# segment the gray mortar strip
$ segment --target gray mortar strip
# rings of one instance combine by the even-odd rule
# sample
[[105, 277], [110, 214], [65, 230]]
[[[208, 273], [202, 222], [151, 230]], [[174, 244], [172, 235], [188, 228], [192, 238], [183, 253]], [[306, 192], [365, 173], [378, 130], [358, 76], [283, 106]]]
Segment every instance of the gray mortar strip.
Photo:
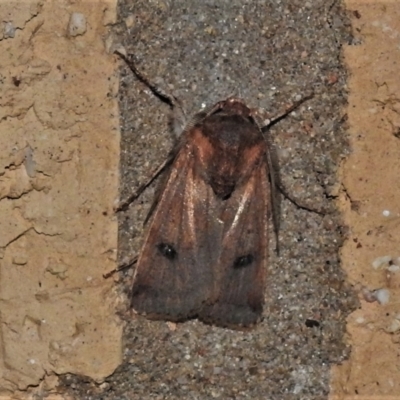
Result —
[[[311, 89], [317, 94], [297, 111], [275, 125], [269, 133], [277, 149], [283, 185], [290, 194], [311, 209], [332, 209], [337, 191], [336, 170], [348, 150], [343, 115], [346, 98], [345, 88], [346, 74], [341, 61], [340, 45], [351, 42], [349, 23], [338, 4], [319, 0], [311, 2], [297, 1], [219, 1], [189, 2], [181, 0], [167, 2], [147, 1], [121, 1], [118, 10], [121, 23], [115, 29], [128, 53], [134, 55], [138, 67], [149, 77], [179, 98], [188, 114], [198, 111], [203, 103], [208, 106], [232, 94], [239, 95], [252, 107], [258, 107], [273, 115]], [[243, 333], [207, 326], [195, 320], [180, 324], [173, 330], [164, 322], [154, 322], [141, 318], [129, 321], [125, 334], [124, 363], [108, 381], [107, 390], [101, 393], [90, 384], [72, 376], [64, 377], [64, 383], [72, 390], [71, 383], [80, 382], [73, 391], [77, 398], [106, 399], [178, 399], [284, 399], [319, 399], [328, 396], [330, 364], [345, 360], [349, 350], [344, 342], [345, 318], [356, 306], [356, 299], [345, 283], [338, 255], [345, 233], [339, 214], [334, 211], [323, 216], [298, 207], [284, 199], [282, 203], [280, 240], [282, 253], [277, 257], [271, 244], [266, 291], [265, 319], [253, 331]], [[158, 99], [125, 68], [121, 76], [120, 107], [122, 127], [121, 160], [121, 197], [125, 197], [149, 176], [154, 167], [164, 160], [174, 142], [168, 127], [169, 107]], [[138, 252], [143, 238], [143, 222], [154, 195], [154, 184], [120, 218], [120, 259]], [[124, 22], [130, 15], [132, 24], [128, 29]], [[128, 278], [126, 290], [130, 290]]]

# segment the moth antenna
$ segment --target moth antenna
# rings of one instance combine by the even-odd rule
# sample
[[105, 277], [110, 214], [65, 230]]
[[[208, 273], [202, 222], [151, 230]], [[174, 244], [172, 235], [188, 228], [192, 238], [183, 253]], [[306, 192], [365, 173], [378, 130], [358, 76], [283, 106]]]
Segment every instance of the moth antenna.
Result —
[[305, 102], [309, 100], [314, 97], [314, 92], [312, 92], [300, 99], [300, 100], [293, 103], [285, 109], [285, 110], [271, 118], [269, 118], [269, 120], [266, 125], [262, 126], [261, 130], [264, 134], [269, 128], [277, 123], [298, 108]]
[[162, 101], [168, 104], [172, 108], [178, 106], [179, 102], [175, 96], [169, 94], [159, 87], [151, 82], [143, 73], [138, 70], [134, 62], [131, 57], [129, 57], [124, 54], [119, 50], [115, 50], [114, 53], [124, 60], [127, 65], [131, 70], [135, 76], [151, 90], [156, 97], [157, 97]]
[[155, 84], [139, 70], [136, 66], [132, 58], [127, 56], [119, 50], [115, 50], [114, 53], [124, 60], [124, 61], [131, 70], [138, 80], [145, 84], [151, 91], [155, 96], [163, 102], [169, 105], [173, 113], [173, 122], [172, 124], [175, 136], [179, 136], [181, 132], [184, 125], [185, 119], [185, 113], [181, 103], [178, 98], [171, 94], [167, 92]]
[[210, 115], [214, 113], [217, 110], [221, 108], [224, 101], [222, 101], [210, 106], [206, 107], [201, 111], [195, 114], [187, 123], [182, 134], [183, 134], [191, 129], [197, 124], [201, 122]]
[[119, 272], [128, 268], [137, 263], [138, 259], [138, 257], [136, 256], [132, 258], [125, 261], [118, 265], [118, 267], [112, 270], [107, 273], [103, 274], [103, 278], [107, 279], [113, 275], [114, 273]]
[[[124, 60], [124, 61], [138, 80], [145, 84], [157, 98], [163, 102], [168, 104], [174, 113], [173, 126], [175, 135], [177, 136], [177, 130], [182, 131], [175, 122], [184, 119], [184, 112], [180, 102], [174, 95], [168, 93], [153, 83], [140, 71], [139, 71], [131, 57], [126, 56], [121, 50], [115, 50], [114, 53]], [[135, 201], [143, 192], [165, 169], [173, 160], [175, 156], [174, 154], [170, 154], [166, 160], [155, 170], [147, 181], [139, 186], [139, 188], [126, 199], [122, 201], [114, 208], [115, 212], [123, 211], [127, 209], [133, 201]], [[175, 115], [176, 110], [180, 112], [180, 118]]]

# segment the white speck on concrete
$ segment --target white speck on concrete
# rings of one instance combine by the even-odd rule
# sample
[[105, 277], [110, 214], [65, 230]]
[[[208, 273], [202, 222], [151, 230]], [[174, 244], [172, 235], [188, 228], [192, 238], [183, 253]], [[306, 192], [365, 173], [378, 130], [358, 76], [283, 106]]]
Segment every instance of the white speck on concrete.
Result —
[[36, 164], [34, 160], [33, 159], [33, 151], [31, 147], [29, 146], [28, 145], [25, 149], [25, 156], [24, 165], [27, 173], [30, 178], [31, 178], [35, 177], [36, 173]]
[[302, 368], [300, 368], [297, 370], [292, 372], [291, 374], [294, 379], [295, 383], [295, 388], [294, 386], [293, 392], [294, 394], [298, 394], [302, 391], [303, 391], [305, 384], [306, 384], [308, 375], [306, 369]]

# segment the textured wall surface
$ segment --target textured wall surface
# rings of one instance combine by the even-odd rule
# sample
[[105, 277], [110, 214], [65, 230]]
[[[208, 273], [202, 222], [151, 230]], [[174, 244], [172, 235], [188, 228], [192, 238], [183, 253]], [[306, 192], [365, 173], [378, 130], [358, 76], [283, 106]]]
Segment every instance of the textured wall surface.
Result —
[[[1, 2], [0, 7], [0, 217], [0, 396], [5, 399], [38, 396], [51, 399], [133, 399], [137, 398], [244, 399], [286, 398], [299, 399], [395, 399], [399, 389], [400, 275], [399, 246], [400, 106], [398, 80], [400, 29], [400, 13], [397, 1], [348, 1], [342, 9], [339, 2], [315, 1], [128, 1], [80, 1]], [[154, 184], [124, 213], [119, 214], [119, 227], [113, 210], [120, 184], [123, 198], [134, 191], [164, 159], [174, 142], [170, 129], [171, 110], [148, 90], [110, 51], [120, 43], [151, 80], [180, 99], [187, 116], [232, 94], [240, 96], [267, 119], [312, 90], [316, 95], [269, 131], [280, 161], [282, 181], [294, 202], [282, 198], [281, 253], [278, 258], [271, 240], [264, 320], [251, 332], [236, 332], [205, 325], [195, 320], [175, 325], [128, 316], [125, 326], [116, 313], [126, 317], [133, 270], [106, 280], [102, 275], [116, 267], [118, 245], [120, 259], [137, 254], [143, 239], [143, 222], [153, 198]]]
[[342, 365], [334, 369], [332, 394], [338, 398], [377, 399], [398, 399], [400, 391], [399, 371], [400, 367], [400, 223], [399, 183], [400, 171], [400, 93], [399, 69], [400, 61], [400, 4], [395, 1], [350, 1], [346, 2], [352, 19], [356, 45], [345, 47], [344, 55], [349, 74], [348, 86], [349, 92], [348, 117], [350, 142], [352, 153], [343, 165], [341, 172], [343, 188], [341, 199], [345, 222], [349, 227], [349, 237], [342, 249], [342, 265], [359, 295], [361, 308], [348, 317], [347, 329], [352, 350], [350, 359]]
[[115, 315], [116, 297], [113, 280], [104, 280], [102, 274], [114, 268], [117, 249], [117, 223], [112, 207], [118, 193], [119, 133], [115, 96], [118, 82], [113, 58], [105, 55], [105, 41], [107, 27], [115, 17], [115, 4], [63, 1], [51, 2], [31, 1], [27, 2], [1, 2], [0, 9], [2, 17], [0, 75], [0, 308], [0, 392], [9, 393], [39, 385], [44, 389], [53, 387], [56, 383], [53, 374], [76, 373], [100, 380], [111, 373], [120, 362], [121, 325]]

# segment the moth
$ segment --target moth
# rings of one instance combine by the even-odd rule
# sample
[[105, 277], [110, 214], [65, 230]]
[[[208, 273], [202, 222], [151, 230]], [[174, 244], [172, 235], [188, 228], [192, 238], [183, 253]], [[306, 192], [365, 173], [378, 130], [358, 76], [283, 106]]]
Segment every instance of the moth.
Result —
[[155, 200], [144, 245], [138, 258], [131, 297], [131, 305], [135, 311], [150, 318], [180, 321], [195, 317], [212, 324], [229, 327], [245, 327], [255, 324], [262, 315], [268, 246], [267, 224], [271, 203], [271, 181], [269, 177], [268, 154], [267, 144], [251, 110], [239, 98], [229, 98], [216, 104], [207, 112], [197, 114], [182, 134], [164, 181]]
[[[268, 226], [272, 207], [276, 206], [275, 183], [269, 146], [255, 113], [240, 98], [230, 97], [195, 115], [183, 131], [177, 144], [166, 161], [155, 174], [164, 173], [163, 178], [148, 217], [148, 224], [143, 246], [137, 260], [131, 295], [131, 305], [134, 311], [150, 319], [165, 320], [178, 322], [196, 318], [206, 323], [233, 329], [243, 329], [256, 324], [262, 316], [268, 254]], [[126, 58], [121, 54], [135, 74], [139, 74]], [[140, 74], [139, 78], [159, 94]], [[277, 217], [274, 226], [277, 230]]]

